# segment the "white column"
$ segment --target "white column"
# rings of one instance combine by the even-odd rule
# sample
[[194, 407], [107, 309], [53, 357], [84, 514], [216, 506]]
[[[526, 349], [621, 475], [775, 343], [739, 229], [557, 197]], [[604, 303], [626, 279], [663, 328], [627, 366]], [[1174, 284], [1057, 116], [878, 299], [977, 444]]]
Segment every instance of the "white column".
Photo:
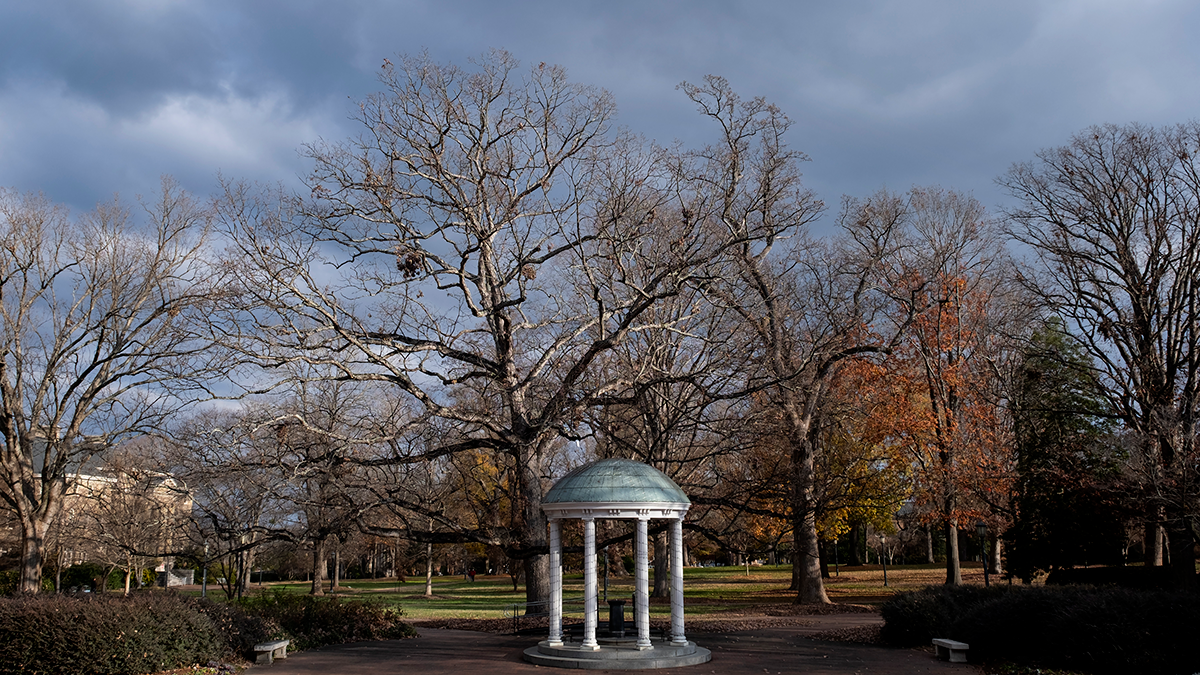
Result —
[[586, 516], [583, 520], [584, 528], [584, 576], [585, 582], [584, 597], [584, 637], [582, 645], [582, 649], [600, 650], [596, 639], [597, 625], [597, 571], [595, 529], [595, 523], [593, 518]]
[[682, 518], [671, 521], [671, 558], [670, 562], [671, 580], [671, 592], [670, 596], [671, 610], [671, 640], [673, 645], [686, 645], [687, 641], [684, 632], [683, 562], [683, 537]]
[[561, 538], [561, 521], [557, 519], [551, 519], [549, 523], [550, 575], [549, 637], [546, 643], [550, 646], [562, 646], [562, 561]]
[[649, 635], [649, 603], [648, 580], [648, 519], [639, 518], [636, 522], [635, 579], [635, 591], [637, 638], [637, 649], [642, 650], [653, 649]]

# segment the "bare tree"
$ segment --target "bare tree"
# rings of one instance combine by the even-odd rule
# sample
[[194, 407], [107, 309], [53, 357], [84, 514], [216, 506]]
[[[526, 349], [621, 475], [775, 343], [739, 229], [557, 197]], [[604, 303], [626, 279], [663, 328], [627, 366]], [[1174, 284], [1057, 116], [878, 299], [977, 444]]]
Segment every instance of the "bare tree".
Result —
[[[730, 500], [717, 497], [716, 485], [721, 477], [711, 470], [719, 456], [737, 453], [741, 449], [735, 439], [718, 428], [730, 403], [712, 398], [708, 392], [719, 387], [710, 381], [727, 379], [729, 344], [724, 324], [727, 320], [720, 308], [706, 304], [702, 290], [691, 287], [648, 312], [644, 324], [627, 341], [606, 356], [607, 367], [629, 383], [628, 388], [605, 397], [604, 405], [591, 410], [585, 427], [595, 434], [595, 454], [599, 457], [626, 457], [650, 464], [674, 480], [692, 498], [691, 522], [697, 522], [709, 508], [738, 507]], [[652, 528], [654, 544], [654, 584], [651, 597], [666, 597], [669, 585], [667, 528]]]
[[195, 201], [164, 178], [161, 196], [144, 206], [146, 225], [136, 224], [127, 209], [117, 203], [102, 205], [76, 221], [40, 196], [0, 192], [0, 447], [0, 499], [18, 515], [22, 541], [21, 592], [32, 593], [39, 589], [47, 533], [59, 513], [73, 478], [94, 456], [122, 440], [154, 426], [187, 401], [180, 390], [203, 387], [210, 367], [203, 361], [205, 342], [188, 326], [211, 306], [217, 282], [205, 260], [209, 216]]
[[728, 249], [723, 268], [704, 287], [712, 302], [732, 308], [742, 319], [730, 337], [742, 355], [719, 396], [738, 397], [757, 392], [781, 421], [791, 473], [788, 483], [788, 510], [794, 543], [793, 585], [799, 603], [828, 603], [821, 578], [817, 517], [816, 477], [819, 436], [814, 422], [832, 375], [847, 357], [884, 350], [894, 337], [874, 335], [870, 329], [882, 303], [877, 291], [879, 260], [893, 249], [891, 228], [862, 228], [852, 208], [842, 215], [843, 237], [820, 242], [807, 237], [806, 226], [823, 211], [823, 205], [801, 185], [797, 164], [807, 158], [788, 147], [783, 137], [792, 124], [778, 109], [759, 98], [743, 102], [721, 77], [708, 77], [702, 85], [682, 85], [685, 92], [722, 130], [721, 141], [691, 156], [681, 169], [690, 185], [697, 185], [697, 211], [742, 239], [743, 244]]
[[235, 244], [229, 260], [244, 267], [242, 290], [247, 306], [261, 309], [236, 316], [237, 322], [255, 321], [260, 342], [247, 348], [269, 369], [299, 359], [337, 371], [337, 377], [387, 382], [419, 413], [413, 424], [439, 419], [454, 424], [453, 438], [413, 455], [393, 456], [392, 462], [414, 462], [477, 449], [511, 457], [518, 517], [501, 532], [470, 534], [524, 562], [529, 601], [548, 597], [546, 526], [540, 500], [554, 471], [548, 461], [560, 436], [572, 437], [582, 412], [624, 385], [607, 378], [600, 357], [628, 338], [657, 303], [680, 292], [730, 242], [730, 235], [671, 207], [671, 179], [658, 154], [628, 135], [609, 133], [614, 107], [608, 93], [570, 83], [561, 68], [540, 64], [522, 74], [509, 54], [493, 51], [468, 72], [420, 57], [385, 63], [381, 76], [385, 91], [362, 102], [358, 116], [364, 135], [350, 142], [309, 146], [315, 169], [310, 181], [311, 198], [298, 202], [264, 201], [242, 186], [229, 185], [220, 212]]
[[158, 464], [184, 483], [192, 500], [191, 527], [187, 528], [194, 549], [203, 549], [207, 555], [204, 565], [216, 564], [224, 572], [212, 578], [225, 580], [221, 585], [228, 598], [240, 597], [245, 591], [257, 547], [271, 540], [278, 531], [286, 531], [293, 519], [291, 507], [280, 493], [289, 476], [283, 473], [269, 445], [257, 433], [259, 420], [250, 408], [234, 411], [205, 410], [176, 421], [172, 432], [174, 443], [162, 447]]
[[1137, 125], [1092, 127], [1074, 136], [1068, 145], [1039, 152], [1036, 161], [1015, 165], [1000, 181], [1021, 203], [1006, 212], [1011, 236], [1030, 247], [1038, 267], [1025, 272], [1024, 281], [1066, 324], [1066, 328], [1096, 363], [1092, 375], [1125, 425], [1138, 439], [1133, 469], [1137, 472], [1147, 515], [1147, 564], [1161, 563], [1161, 525], [1169, 534], [1171, 566], [1180, 586], [1194, 587], [1200, 478], [1197, 474], [1196, 435], [1200, 396], [1200, 122], [1160, 129]]
[[133, 584], [141, 585], [140, 574], [148, 567], [178, 550], [191, 510], [191, 501], [186, 487], [176, 478], [154, 469], [154, 454], [136, 443], [124, 445], [96, 474], [79, 477], [72, 486], [72, 507], [81, 517], [81, 535], [93, 543], [92, 551], [99, 559], [124, 572], [124, 593], [128, 595]]
[[370, 497], [378, 493], [367, 486], [368, 466], [377, 455], [374, 451], [384, 447], [372, 433], [380, 421], [388, 418], [372, 402], [371, 389], [360, 384], [300, 377], [294, 395], [272, 410], [277, 413], [274, 420], [263, 425], [275, 435], [270, 443], [276, 448], [273, 459], [278, 465], [277, 472], [287, 477], [275, 492], [290, 503], [296, 518], [287, 535], [311, 546], [313, 551], [311, 595], [322, 595], [330, 554], [334, 559], [334, 573], [330, 589], [338, 587], [340, 574], [340, 544], [355, 532], [364, 515], [378, 504]]

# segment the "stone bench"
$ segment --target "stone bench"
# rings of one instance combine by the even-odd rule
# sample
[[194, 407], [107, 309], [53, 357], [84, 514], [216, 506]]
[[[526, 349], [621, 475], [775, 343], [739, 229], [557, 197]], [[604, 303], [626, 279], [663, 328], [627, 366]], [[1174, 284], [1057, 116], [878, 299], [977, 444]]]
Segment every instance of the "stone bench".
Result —
[[289, 640], [278, 640], [257, 644], [254, 647], [256, 658], [256, 663], [261, 664], [272, 664], [275, 658], [286, 659]]
[[969, 644], [947, 639], [938, 638], [932, 640], [932, 644], [935, 646], [938, 658], [947, 659], [953, 663], [967, 663], [966, 653], [969, 648]]

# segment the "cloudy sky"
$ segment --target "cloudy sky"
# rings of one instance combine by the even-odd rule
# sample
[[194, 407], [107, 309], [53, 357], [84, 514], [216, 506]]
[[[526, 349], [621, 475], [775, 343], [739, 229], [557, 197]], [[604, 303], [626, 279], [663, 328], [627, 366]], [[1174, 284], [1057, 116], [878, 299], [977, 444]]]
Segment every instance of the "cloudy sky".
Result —
[[1007, 200], [992, 182], [1014, 162], [1029, 160], [1041, 148], [1060, 145], [1089, 125], [1104, 123], [1174, 124], [1200, 116], [1200, 2], [1091, 0], [975, 2], [952, 0], [745, 1], [725, 0], [503, 2], [499, 0], [412, 2], [401, 0], [6, 0], [0, 4], [0, 186], [40, 192], [79, 211], [111, 197], [153, 193], [161, 174], [172, 174], [196, 194], [212, 192], [217, 174], [296, 185], [307, 167], [297, 148], [315, 139], [342, 139], [357, 132], [347, 118], [355, 101], [378, 89], [376, 76], [384, 58], [427, 50], [435, 60], [461, 64], [491, 48], [506, 48], [525, 64], [556, 63], [565, 66], [574, 80], [609, 89], [620, 107], [620, 123], [660, 142], [703, 143], [712, 133], [675, 86], [711, 74], [724, 75], [743, 96], [766, 96], [795, 120], [789, 141], [813, 160], [804, 167], [806, 183], [835, 207], [843, 196], [932, 184], [973, 192], [989, 208]]

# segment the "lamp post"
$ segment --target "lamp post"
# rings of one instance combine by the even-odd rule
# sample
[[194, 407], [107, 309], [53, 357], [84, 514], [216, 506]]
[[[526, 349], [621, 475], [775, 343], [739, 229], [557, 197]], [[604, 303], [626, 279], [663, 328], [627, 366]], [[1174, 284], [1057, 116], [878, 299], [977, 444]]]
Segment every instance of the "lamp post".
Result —
[[840, 573], [838, 557], [838, 538], [836, 535], [834, 541], [835, 572], [835, 576], [840, 576]]
[[881, 543], [880, 563], [881, 562], [883, 569], [883, 578], [885, 587], [889, 586], [887, 573], [886, 560], [887, 555], [886, 550], [886, 536], [882, 533], [878, 536]]
[[209, 550], [209, 546], [207, 540], [204, 541], [204, 558], [202, 562], [202, 598], [206, 598], [207, 594], [207, 567]]
[[603, 550], [604, 573], [603, 590], [603, 599], [606, 603], [608, 600], [609, 574], [609, 567], [608, 546], [605, 546]]
[[985, 522], [981, 520], [976, 522], [976, 531], [980, 542], [981, 560], [983, 564], [985, 587], [990, 586], [989, 570], [988, 567], [986, 541], [987, 531], [987, 527]]

